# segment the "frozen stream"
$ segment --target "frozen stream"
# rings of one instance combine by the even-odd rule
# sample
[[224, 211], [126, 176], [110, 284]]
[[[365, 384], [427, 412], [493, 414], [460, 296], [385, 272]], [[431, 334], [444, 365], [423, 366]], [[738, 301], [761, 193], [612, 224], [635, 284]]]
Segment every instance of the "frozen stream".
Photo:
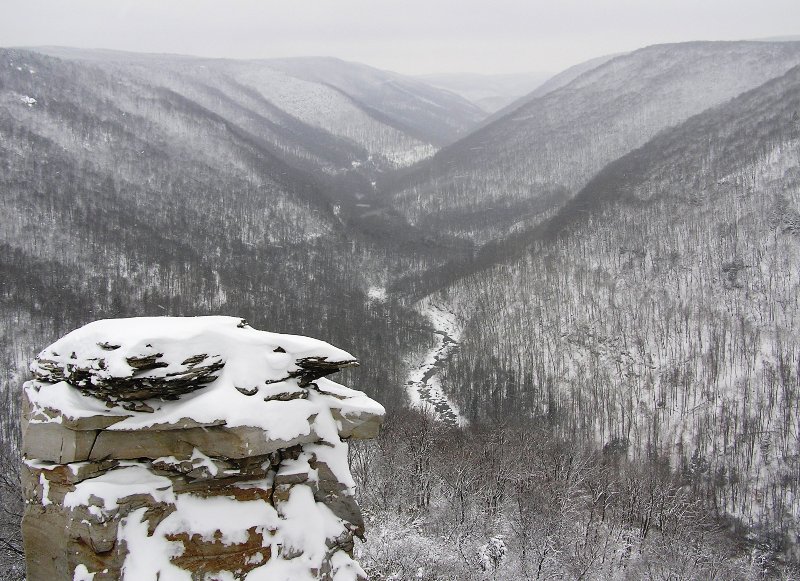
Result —
[[454, 315], [440, 306], [425, 301], [421, 306], [421, 312], [431, 321], [436, 337], [436, 344], [412, 370], [408, 376], [407, 389], [412, 406], [432, 411], [437, 419], [454, 426], [462, 426], [469, 423], [460, 413], [456, 405], [449, 400], [442, 389], [439, 375], [447, 360], [457, 348], [461, 330]]

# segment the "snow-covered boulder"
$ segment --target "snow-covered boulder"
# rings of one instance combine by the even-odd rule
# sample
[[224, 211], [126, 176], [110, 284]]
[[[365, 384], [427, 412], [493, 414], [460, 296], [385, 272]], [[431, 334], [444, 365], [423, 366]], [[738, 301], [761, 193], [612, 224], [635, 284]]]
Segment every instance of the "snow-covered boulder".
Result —
[[29, 579], [54, 581], [78, 579], [156, 581], [208, 579], [287, 580], [326, 579], [341, 581], [363, 578], [361, 567], [352, 559], [353, 537], [363, 535], [363, 525], [347, 463], [347, 439], [375, 437], [385, 410], [365, 395], [323, 377], [356, 363], [355, 357], [322, 341], [255, 330], [240, 319], [228, 317], [160, 318], [100, 320], [73, 331], [41, 352], [31, 367], [35, 378], [24, 385], [23, 447], [26, 506], [23, 528]]

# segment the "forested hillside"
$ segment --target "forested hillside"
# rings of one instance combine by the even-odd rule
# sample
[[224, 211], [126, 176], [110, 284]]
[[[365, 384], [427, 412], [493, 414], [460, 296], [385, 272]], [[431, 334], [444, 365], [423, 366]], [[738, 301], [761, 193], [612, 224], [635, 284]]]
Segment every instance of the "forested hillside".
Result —
[[172, 55], [150, 55], [120, 52], [47, 47], [35, 50], [61, 59], [79, 63], [139, 82], [172, 90], [225, 117], [248, 126], [286, 155], [309, 159], [335, 173], [363, 165], [396, 167], [406, 165], [430, 155], [440, 146], [454, 140], [485, 116], [481, 110], [454, 94], [437, 89], [412, 78], [337, 59], [305, 58], [252, 61], [196, 58]]
[[663, 129], [759, 85], [800, 63], [800, 43], [698, 42], [648, 47], [610, 60], [578, 76], [570, 82], [538, 98], [529, 99], [522, 106], [438, 153], [395, 186], [394, 204], [412, 223], [430, 226], [482, 242], [537, 225], [569, 199], [604, 165], [640, 146]]
[[[170, 78], [169, 66], [154, 80], [146, 81], [144, 68], [63, 60], [28, 51], [3, 50], [0, 72], [0, 120], [1, 240], [3, 397], [16, 409], [15, 386], [36, 349], [79, 324], [107, 316], [220, 313], [244, 316], [264, 328], [319, 336], [346, 346], [377, 364], [359, 372], [355, 382], [374, 395], [379, 385], [388, 406], [402, 404], [405, 366], [398, 346], [422, 342], [413, 313], [391, 300], [370, 300], [369, 287], [382, 285], [390, 267], [385, 242], [360, 230], [357, 222], [349, 222], [357, 198], [338, 196], [368, 179], [354, 171], [322, 183], [326, 165], [307, 170], [279, 139], [295, 140], [307, 153], [317, 147], [330, 163], [337, 156], [349, 164], [357, 146], [282, 115], [284, 125], [268, 122], [269, 102], [239, 88], [240, 103], [217, 88], [199, 89], [204, 83], [186, 73]], [[12, 413], [3, 428], [4, 438], [17, 439]]]
[[800, 326], [800, 122], [800, 66], [785, 75], [662, 134], [600, 172], [550, 226], [549, 233], [520, 260], [496, 266], [449, 289], [450, 302], [467, 326], [460, 349], [451, 360], [443, 384], [466, 415], [474, 420], [520, 413], [545, 424], [565, 439], [597, 443], [628, 458], [660, 459], [682, 476], [695, 494], [720, 514], [734, 515], [770, 540], [774, 548], [797, 551], [800, 432], [800, 345], [797, 331]]
[[500, 579], [516, 580], [581, 579], [603, 581], [614, 579], [722, 579], [731, 580], [792, 579], [793, 566], [780, 563], [769, 543], [744, 540], [743, 528], [718, 520], [680, 475], [658, 458], [628, 461], [619, 449], [601, 449], [585, 441], [557, 437], [545, 422], [505, 418], [494, 423], [457, 429], [420, 414], [404, 412], [390, 416], [378, 441], [355, 445], [350, 458], [370, 536], [356, 551], [371, 579], [473, 580]]
[[[389, 411], [387, 430], [378, 442], [354, 447], [351, 461], [375, 538], [359, 550], [374, 578], [667, 578], [679, 568], [685, 578], [759, 578], [790, 571], [798, 562], [800, 455], [800, 43], [728, 42], [654, 46], [569, 69], [472, 133], [485, 114], [459, 96], [399, 75], [328, 58], [237, 61], [66, 49], [0, 50], [0, 427], [6, 467], [16, 466], [18, 389], [37, 350], [87, 321], [106, 317], [215, 314], [243, 316], [257, 328], [307, 335], [339, 345], [364, 363], [340, 379], [379, 400]], [[449, 418], [402, 410], [432, 390]], [[0, 513], [0, 550], [14, 552], [15, 508]], [[10, 467], [0, 475], [0, 490], [16, 487]]]
[[507, 104], [482, 121], [475, 130], [488, 125], [535, 99], [539, 98], [568, 84], [586, 72], [598, 67], [619, 55], [605, 55], [607, 56], [596, 57], [568, 68], [546, 79], [532, 90], [520, 96]]
[[476, 123], [485, 117], [486, 113], [467, 99], [447, 90], [441, 90], [432, 83], [354, 63], [331, 58], [291, 58], [262, 61], [258, 63], [296, 77], [334, 87], [348, 96], [355, 102], [380, 120], [424, 141], [438, 146], [447, 144], [468, 133]]

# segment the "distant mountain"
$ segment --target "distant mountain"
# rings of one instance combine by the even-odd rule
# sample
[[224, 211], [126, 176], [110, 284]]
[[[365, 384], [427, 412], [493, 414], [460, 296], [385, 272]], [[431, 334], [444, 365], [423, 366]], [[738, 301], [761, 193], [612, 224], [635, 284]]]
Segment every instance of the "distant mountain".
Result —
[[733, 516], [751, 527], [753, 539], [798, 560], [797, 536], [800, 492], [798, 447], [800, 358], [800, 159], [800, 67], [660, 133], [642, 146], [604, 167], [559, 214], [545, 237], [523, 255], [451, 286], [448, 299], [467, 328], [442, 385], [471, 419], [521, 413], [572, 439], [598, 442], [609, 457], [657, 458], [719, 514]]
[[594, 58], [571, 67], [549, 78], [544, 82], [537, 86], [533, 91], [522, 96], [496, 112], [490, 117], [482, 122], [481, 125], [486, 125], [535, 99], [542, 97], [570, 83], [583, 74], [604, 64], [614, 58], [621, 55], [613, 54]]
[[542, 83], [537, 85], [535, 89], [522, 95], [500, 108], [484, 119], [474, 128], [475, 132], [508, 115], [513, 111], [570, 83], [581, 75], [604, 64], [619, 54], [597, 57], [573, 66], [549, 78]]
[[441, 90], [436, 84], [360, 64], [347, 62], [336, 58], [308, 58], [273, 59], [263, 62], [269, 67], [281, 70], [292, 76], [335, 87], [387, 123], [421, 140], [437, 145], [444, 145], [465, 134], [485, 117], [485, 113], [464, 96]]
[[782, 74], [800, 62], [800, 43], [716, 42], [695, 42], [652, 46], [614, 58], [573, 78], [570, 82], [528, 102], [439, 152], [435, 157], [419, 165], [412, 174], [394, 186], [393, 204], [413, 223], [453, 233], [482, 242], [539, 224], [569, 199], [605, 164], [644, 144], [658, 132]]
[[[472, 127], [485, 116], [477, 107], [451, 93], [427, 85], [415, 79], [336, 59], [312, 58], [248, 61], [130, 53], [111, 51], [45, 47], [37, 51], [64, 59], [90, 63], [106, 71], [124, 75], [137, 75], [148, 82], [161, 84], [177, 92], [186, 94], [213, 109], [236, 107], [263, 117], [266, 123], [251, 119], [247, 124], [263, 132], [271, 129], [279, 135], [266, 137], [289, 153], [314, 160], [335, 171], [354, 161], [358, 164], [381, 162], [393, 167], [407, 165], [434, 153], [439, 146], [452, 141]], [[347, 161], [342, 164], [342, 152]]]
[[[779, 77], [726, 103], [696, 115], [677, 127], [662, 132], [644, 145], [609, 164], [594, 176], [578, 194], [563, 207], [548, 225], [549, 236], [563, 236], [572, 228], [584, 223], [586, 217], [619, 204], [664, 203], [667, 199], [686, 210], [711, 201], [703, 197], [711, 195], [719, 202], [737, 193], [746, 197], [746, 205], [768, 205], [782, 198], [781, 191], [790, 196], [800, 184], [797, 168], [800, 164], [800, 151], [796, 147], [800, 141], [800, 90], [800, 65]], [[792, 225], [790, 204], [776, 214], [785, 213], [783, 227], [800, 234], [800, 224]], [[746, 176], [743, 168], [748, 168], [752, 175]], [[770, 193], [778, 197], [771, 200]]]
[[529, 73], [503, 74], [449, 73], [420, 75], [416, 77], [429, 84], [452, 92], [468, 100], [481, 108], [488, 113], [494, 113], [532, 91], [552, 76], [549, 72], [531, 72]]
[[800, 41], [800, 35], [788, 35], [784, 36], [779, 36], [754, 39], [753, 40], [765, 42], [796, 42]]

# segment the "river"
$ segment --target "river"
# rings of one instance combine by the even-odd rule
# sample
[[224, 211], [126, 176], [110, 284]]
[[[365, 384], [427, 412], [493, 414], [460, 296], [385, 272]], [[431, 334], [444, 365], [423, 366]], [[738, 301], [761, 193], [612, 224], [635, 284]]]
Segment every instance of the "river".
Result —
[[465, 426], [468, 422], [460, 413], [457, 407], [446, 395], [441, 386], [440, 375], [449, 358], [454, 354], [458, 347], [461, 330], [455, 315], [442, 306], [425, 300], [419, 307], [421, 313], [429, 319], [436, 335], [436, 344], [412, 370], [409, 374], [407, 384], [408, 393], [412, 406], [428, 410], [439, 420], [451, 426]]

